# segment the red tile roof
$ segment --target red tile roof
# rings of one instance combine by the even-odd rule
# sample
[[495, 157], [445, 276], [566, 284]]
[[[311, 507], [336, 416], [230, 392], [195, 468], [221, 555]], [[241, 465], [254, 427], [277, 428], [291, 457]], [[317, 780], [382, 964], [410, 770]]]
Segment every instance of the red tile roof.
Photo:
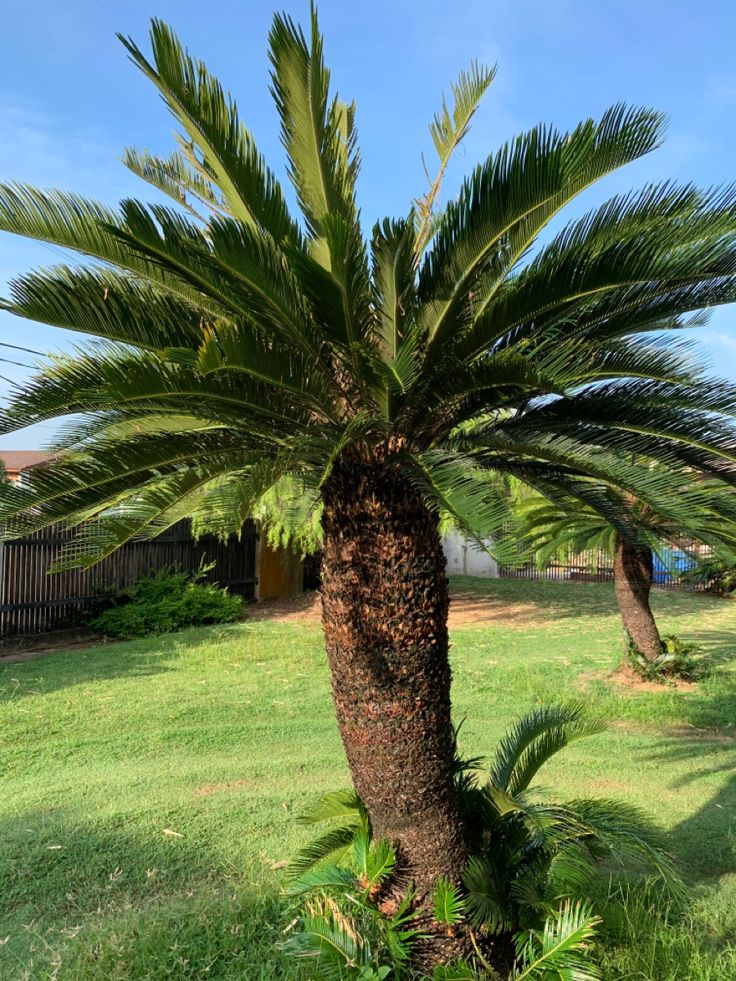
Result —
[[30, 450], [0, 450], [0, 459], [4, 465], [8, 477], [12, 477], [16, 476], [21, 472], [31, 468], [51, 459], [52, 454], [44, 451]]

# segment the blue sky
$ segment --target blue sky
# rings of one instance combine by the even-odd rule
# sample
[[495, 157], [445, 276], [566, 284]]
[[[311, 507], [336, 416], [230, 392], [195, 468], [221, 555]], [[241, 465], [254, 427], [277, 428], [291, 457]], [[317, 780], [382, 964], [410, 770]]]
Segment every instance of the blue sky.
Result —
[[[431, 154], [427, 126], [450, 82], [472, 57], [499, 64], [498, 76], [449, 175], [445, 189], [451, 195], [464, 172], [512, 135], [543, 120], [565, 129], [619, 101], [652, 106], [670, 113], [669, 137], [665, 147], [602, 182], [577, 201], [566, 217], [573, 217], [616, 192], [667, 177], [711, 186], [736, 179], [736, 64], [733, 58], [736, 17], [734, 0], [453, 0], [373, 0], [369, 3], [322, 0], [319, 9], [333, 85], [346, 99], [356, 98], [363, 163], [359, 192], [366, 228], [384, 214], [405, 214], [411, 200], [425, 189], [420, 153]], [[156, 15], [172, 23], [182, 38], [237, 97], [241, 114], [280, 177], [284, 174], [276, 113], [268, 93], [267, 30], [276, 6], [305, 21], [308, 2], [274, 3], [263, 0], [64, 0], [3, 0], [3, 60], [0, 69], [0, 180], [16, 179], [78, 191], [113, 205], [121, 196], [152, 197], [152, 192], [120, 164], [121, 151], [128, 144], [166, 152], [172, 147], [172, 121], [152, 87], [128, 62], [114, 32], [130, 34], [145, 48], [149, 17]], [[716, 372], [736, 380], [736, 306], [718, 311], [699, 336]], [[7, 281], [22, 270], [63, 261], [59, 251], [0, 233], [0, 295]], [[0, 340], [44, 351], [66, 347], [80, 337], [0, 313]], [[53, 435], [53, 427], [44, 425], [0, 439], [0, 448], [37, 448]], [[2, 362], [0, 374], [16, 381], [30, 374], [27, 369]], [[31, 357], [0, 347], [0, 356], [30, 362]]]

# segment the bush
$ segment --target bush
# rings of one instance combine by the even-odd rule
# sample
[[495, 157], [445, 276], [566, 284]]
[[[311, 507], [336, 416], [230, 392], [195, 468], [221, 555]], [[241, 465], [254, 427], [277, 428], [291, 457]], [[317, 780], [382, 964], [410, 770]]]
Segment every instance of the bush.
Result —
[[[326, 794], [302, 818], [303, 824], [328, 826], [325, 832], [300, 851], [291, 864], [287, 893], [301, 902], [283, 948], [308, 966], [311, 981], [357, 981], [385, 977], [392, 981], [414, 981], [427, 976], [413, 966], [417, 943], [430, 932], [443, 933], [474, 949], [466, 959], [436, 970], [432, 981], [472, 981], [479, 978], [596, 980], [600, 976], [590, 952], [599, 920], [586, 894], [602, 867], [609, 880], [611, 863], [628, 870], [638, 867], [655, 876], [674, 898], [681, 894], [681, 883], [666, 851], [666, 837], [632, 805], [609, 799], [579, 799], [556, 804], [530, 787], [544, 763], [572, 741], [603, 731], [603, 721], [587, 718], [580, 704], [540, 707], [520, 718], [499, 743], [490, 769], [479, 759], [462, 759], [456, 751], [455, 780], [464, 814], [471, 856], [460, 884], [438, 879], [428, 908], [396, 874], [397, 854], [389, 842], [373, 838], [368, 812], [353, 790]], [[510, 944], [510, 963], [494, 971], [489, 962], [503, 957]]]
[[157, 571], [120, 591], [113, 597], [113, 606], [91, 621], [90, 627], [107, 636], [117, 638], [129, 638], [174, 631], [190, 626], [237, 621], [243, 615], [243, 601], [241, 597], [230, 594], [228, 590], [215, 584], [201, 581], [209, 567], [202, 567], [195, 573], [178, 571], [172, 568]]
[[666, 681], [672, 679], [695, 681], [704, 674], [704, 666], [699, 645], [684, 640], [676, 635], [667, 635], [662, 637], [662, 653], [652, 660], [646, 658], [637, 650], [627, 633], [626, 651], [629, 664], [640, 677], [648, 681]]

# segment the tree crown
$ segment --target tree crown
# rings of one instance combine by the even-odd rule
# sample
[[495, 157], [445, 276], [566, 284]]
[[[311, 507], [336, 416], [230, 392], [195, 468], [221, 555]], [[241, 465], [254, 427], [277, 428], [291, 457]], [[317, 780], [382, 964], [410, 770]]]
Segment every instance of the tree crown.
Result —
[[664, 128], [661, 113], [619, 105], [565, 133], [540, 125], [506, 144], [475, 168], [442, 211], [436, 206], [448, 158], [463, 137], [496, 69], [474, 64], [460, 76], [429, 127], [438, 158], [437, 176], [401, 218], [382, 220], [364, 237], [354, 187], [360, 164], [353, 105], [332, 96], [315, 9], [307, 36], [288, 16], [276, 14], [270, 34], [271, 84], [301, 218], [290, 215], [279, 181], [261, 156], [233, 98], [162, 21], [152, 21], [150, 59], [128, 38], [121, 38], [132, 61], [154, 84], [179, 125], [178, 148], [169, 158], [129, 149], [124, 162], [173, 201], [171, 207], [125, 199], [117, 211], [74, 194], [14, 184], [0, 186], [0, 229], [72, 249], [82, 260], [24, 275], [13, 281], [5, 308], [20, 316], [96, 336], [70, 354], [52, 358], [18, 393], [2, 419], [2, 432], [69, 415], [54, 461], [34, 471], [24, 488], [2, 488], [0, 515], [26, 530], [58, 521], [78, 523], [81, 531], [66, 561], [90, 564], [133, 536], [152, 535], [187, 515], [198, 528], [225, 534], [238, 529], [267, 491], [297, 484], [307, 513], [339, 458], [397, 467], [430, 507], [447, 514], [471, 537], [486, 540], [508, 518], [499, 481], [516, 478], [552, 500], [575, 501], [617, 525], [624, 493], [684, 523], [691, 503], [676, 491], [694, 470], [721, 484], [732, 482], [735, 451], [732, 387], [708, 377], [689, 344], [671, 335], [703, 323], [703, 309], [736, 299], [736, 187], [701, 190], [667, 182], [607, 201], [539, 248], [537, 237], [566, 204], [600, 178], [659, 146]]

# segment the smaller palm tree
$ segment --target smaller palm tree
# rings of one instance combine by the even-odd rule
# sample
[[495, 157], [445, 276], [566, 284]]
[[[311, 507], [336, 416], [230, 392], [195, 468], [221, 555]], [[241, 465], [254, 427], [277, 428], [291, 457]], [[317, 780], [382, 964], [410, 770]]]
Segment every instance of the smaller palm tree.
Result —
[[[466, 823], [470, 857], [460, 884], [439, 878], [432, 895], [431, 916], [418, 916], [409, 903], [396, 901], [390, 882], [398, 857], [388, 841], [375, 838], [368, 813], [353, 790], [325, 794], [301, 819], [306, 825], [327, 827], [321, 836], [304, 848], [292, 864], [288, 894], [308, 899], [301, 929], [286, 944], [292, 954], [312, 961], [311, 976], [320, 981], [413, 976], [403, 971], [423, 933], [441, 931], [475, 951], [469, 962], [484, 968], [487, 957], [510, 978], [599, 978], [586, 952], [597, 918], [583, 897], [602, 863], [642, 868], [677, 895], [681, 882], [666, 850], [666, 838], [645, 815], [630, 805], [611, 799], [578, 799], [558, 804], [533, 787], [543, 766], [570, 743], [605, 731], [604, 721], [587, 715], [580, 703], [538, 707], [516, 720], [499, 742], [490, 766], [481, 758], [462, 759], [455, 744], [455, 783]], [[467, 960], [447, 974], [440, 968], [433, 977], [454, 981], [477, 978]], [[556, 953], [544, 941], [553, 935], [559, 941]]]
[[728, 558], [736, 545], [736, 499], [732, 490], [716, 481], [701, 481], [680, 493], [676, 505], [676, 517], [670, 506], [658, 510], [653, 504], [608, 490], [607, 495], [611, 507], [608, 514], [571, 497], [551, 500], [524, 487], [519, 490], [515, 506], [518, 533], [525, 540], [539, 565], [546, 565], [553, 557], [576, 555], [588, 549], [600, 549], [613, 560], [615, 594], [625, 633], [635, 655], [652, 665], [663, 653], [663, 643], [650, 603], [655, 553], [665, 558], [665, 550], [670, 546], [694, 555], [696, 543], [705, 544], [714, 554]]

